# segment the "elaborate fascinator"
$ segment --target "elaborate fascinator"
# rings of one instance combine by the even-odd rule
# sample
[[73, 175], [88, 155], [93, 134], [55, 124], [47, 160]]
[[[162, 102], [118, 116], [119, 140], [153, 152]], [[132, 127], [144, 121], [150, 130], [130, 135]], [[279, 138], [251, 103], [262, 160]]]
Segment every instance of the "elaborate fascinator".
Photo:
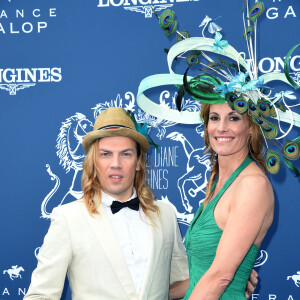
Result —
[[[286, 139], [293, 126], [300, 127], [300, 115], [293, 112], [291, 108], [300, 104], [292, 105], [287, 104], [287, 99], [296, 100], [293, 90], [282, 91], [275, 93], [267, 86], [268, 83], [277, 80], [284, 82], [296, 90], [299, 86], [289, 74], [289, 61], [293, 52], [300, 44], [296, 45], [287, 53], [284, 64], [284, 73], [274, 72], [258, 75], [256, 43], [257, 20], [265, 11], [264, 2], [258, 1], [249, 9], [248, 0], [245, 0], [242, 11], [244, 28], [242, 37], [246, 40], [250, 64], [246, 62], [245, 53], [239, 52], [226, 41], [222, 39], [221, 27], [207, 15], [200, 25], [202, 29], [202, 37], [190, 37], [188, 31], [177, 32], [177, 22], [174, 12], [168, 9], [162, 12], [160, 16], [154, 11], [164, 32], [168, 36], [177, 33], [177, 43], [167, 50], [167, 61], [169, 69], [169, 74], [157, 74], [143, 79], [139, 87], [137, 101], [138, 105], [146, 112], [156, 117], [179, 123], [192, 124], [198, 124], [202, 122], [198, 111], [181, 111], [183, 94], [187, 94], [201, 103], [216, 104], [227, 102], [230, 107], [241, 114], [247, 112], [260, 128], [265, 140], [267, 149], [266, 158], [266, 168], [270, 173], [275, 174], [279, 171], [280, 163], [280, 156], [278, 152], [269, 149], [268, 140], [276, 140], [282, 149], [282, 159], [297, 177], [300, 173], [291, 161], [299, 158], [300, 137], [293, 140]], [[165, 85], [175, 85], [178, 89], [176, 104], [178, 110], [171, 109], [165, 105], [162, 106], [151, 101], [144, 93], [148, 89]], [[185, 58], [188, 67], [183, 75], [175, 73], [172, 68], [172, 62], [178, 58]], [[195, 65], [200, 65], [200, 74], [194, 77], [188, 76], [189, 68]], [[281, 121], [290, 124], [285, 131], [281, 125]], [[205, 37], [206, 29], [214, 38]], [[280, 142], [284, 139], [284, 144]]]

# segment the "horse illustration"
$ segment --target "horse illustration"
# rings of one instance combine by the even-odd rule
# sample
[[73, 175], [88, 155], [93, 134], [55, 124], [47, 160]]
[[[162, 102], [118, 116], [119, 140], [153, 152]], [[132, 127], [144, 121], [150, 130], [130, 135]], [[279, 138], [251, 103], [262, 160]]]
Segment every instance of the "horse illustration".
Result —
[[300, 270], [299, 272], [298, 270], [297, 275], [296, 274], [291, 276], [287, 276], [287, 280], [289, 280], [291, 278], [294, 282], [297, 287], [300, 287]]
[[[60, 201], [59, 205], [63, 204], [67, 196], [70, 195], [78, 200], [82, 196], [82, 192], [74, 190], [75, 183], [78, 178], [78, 172], [82, 170], [82, 164], [85, 157], [84, 151], [81, 146], [83, 139], [87, 132], [93, 130], [93, 125], [86, 117], [86, 116], [80, 113], [76, 113], [76, 114], [68, 118], [63, 122], [58, 136], [56, 141], [57, 141], [56, 147], [57, 151], [56, 153], [60, 160], [59, 163], [64, 168], [67, 174], [72, 168], [74, 171], [74, 173], [71, 185], [66, 193]], [[56, 192], [60, 185], [60, 181], [59, 177], [52, 172], [49, 164], [47, 164], [46, 167], [49, 174], [51, 178], [51, 180], [55, 181], [55, 186], [48, 194], [44, 199], [41, 206], [42, 218], [49, 218], [50, 214], [47, 210], [47, 206], [50, 200]]]
[[21, 274], [18, 274], [22, 271], [25, 271], [22, 266], [18, 267], [18, 265], [14, 265], [16, 266], [12, 266], [11, 269], [4, 270], [3, 273], [3, 274], [8, 273], [8, 276], [9, 274], [11, 280], [14, 280], [16, 278], [21, 278], [22, 280], [22, 278]]
[[[184, 187], [187, 181], [192, 181], [196, 188], [190, 188], [188, 192], [189, 196], [195, 198], [201, 191], [205, 196], [205, 188], [207, 184], [208, 180], [208, 172], [211, 169], [210, 164], [209, 155], [203, 155], [203, 151], [206, 147], [194, 149], [190, 142], [188, 141], [182, 133], [176, 132], [172, 132], [166, 137], [173, 140], [178, 141], [182, 144], [183, 147], [188, 160], [186, 168], [186, 173], [178, 179], [177, 184], [181, 197], [184, 208], [190, 213], [191, 213], [194, 208], [197, 209], [202, 201], [197, 203], [196, 207], [192, 206], [186, 194]], [[201, 185], [197, 185], [195, 181], [199, 180], [203, 178]], [[201, 165], [205, 167], [205, 172], [203, 177]]]

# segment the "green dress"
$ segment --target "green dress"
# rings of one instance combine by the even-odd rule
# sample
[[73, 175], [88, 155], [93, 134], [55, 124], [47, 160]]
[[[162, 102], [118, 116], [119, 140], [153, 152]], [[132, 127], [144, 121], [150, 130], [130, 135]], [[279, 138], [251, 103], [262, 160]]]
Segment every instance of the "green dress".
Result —
[[[210, 201], [202, 212], [202, 204], [199, 208], [185, 236], [185, 246], [186, 246], [190, 277], [189, 287], [185, 296], [184, 300], [187, 300], [190, 296], [195, 286], [211, 265], [215, 257], [217, 247], [223, 231], [217, 225], [214, 218], [214, 208], [223, 194], [234, 180], [240, 173], [253, 160], [248, 156], [241, 165], [233, 172], [217, 195]], [[225, 300], [237, 300], [246, 299], [244, 295], [246, 286], [252, 269], [254, 265], [259, 250], [257, 246], [252, 245], [244, 259], [237, 270], [232, 281], [222, 295], [220, 299]], [[213, 190], [216, 185], [216, 181], [212, 188]]]

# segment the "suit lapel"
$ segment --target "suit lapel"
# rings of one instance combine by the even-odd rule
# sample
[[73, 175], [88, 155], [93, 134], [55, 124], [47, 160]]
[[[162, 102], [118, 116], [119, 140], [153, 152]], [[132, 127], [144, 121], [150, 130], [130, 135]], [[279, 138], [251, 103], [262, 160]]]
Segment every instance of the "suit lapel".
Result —
[[121, 249], [112, 226], [104, 209], [101, 203], [98, 209], [99, 214], [91, 217], [86, 209], [84, 213], [85, 217], [102, 247], [114, 271], [120, 282], [120, 283], [129, 299], [139, 299], [130, 273]]
[[149, 257], [146, 270], [144, 277], [142, 286], [139, 299], [148, 299], [148, 296], [149, 292], [158, 262], [160, 256], [162, 245], [163, 239], [163, 235], [161, 221], [157, 215], [156, 213], [149, 211], [149, 213], [154, 221], [155, 222], [148, 227], [150, 227], [151, 245], [150, 250]]

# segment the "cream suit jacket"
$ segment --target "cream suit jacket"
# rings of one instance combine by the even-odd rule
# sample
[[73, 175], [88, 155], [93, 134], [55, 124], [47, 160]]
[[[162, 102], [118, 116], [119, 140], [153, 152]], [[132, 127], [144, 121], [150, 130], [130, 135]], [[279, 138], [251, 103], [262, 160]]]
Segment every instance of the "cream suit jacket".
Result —
[[66, 273], [68, 277], [73, 300], [168, 300], [169, 283], [188, 279], [188, 268], [185, 250], [182, 243], [176, 216], [172, 208], [167, 204], [156, 202], [160, 210], [160, 219], [156, 214], [152, 213], [156, 224], [150, 226], [152, 240], [149, 259], [140, 294], [138, 295], [124, 257], [104, 208], [100, 205], [98, 215], [90, 216], [82, 199], [54, 209], [51, 216], [51, 225], [38, 255], [38, 264], [32, 275], [31, 283], [24, 300], [34, 299], [45, 300], [60, 299], [64, 284]]

